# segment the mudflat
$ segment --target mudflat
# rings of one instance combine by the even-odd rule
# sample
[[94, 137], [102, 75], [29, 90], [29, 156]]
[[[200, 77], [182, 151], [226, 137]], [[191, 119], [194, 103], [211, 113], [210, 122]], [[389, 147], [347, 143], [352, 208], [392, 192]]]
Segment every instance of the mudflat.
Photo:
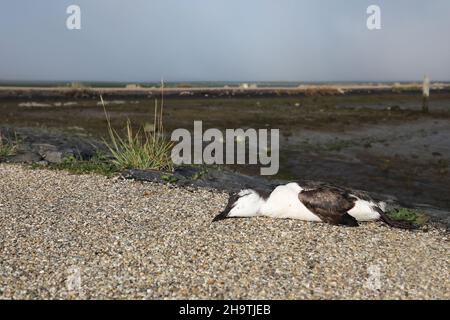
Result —
[[[167, 134], [178, 127], [192, 130], [194, 120], [203, 120], [203, 128], [256, 128], [280, 128], [280, 172], [274, 178], [289, 180], [309, 180], [326, 182], [393, 196], [406, 205], [420, 208], [448, 221], [450, 208], [450, 203], [448, 198], [450, 177], [450, 93], [444, 89], [431, 91], [429, 114], [421, 113], [422, 98], [420, 90], [408, 90], [378, 89], [374, 86], [369, 90], [336, 92], [316, 91], [292, 96], [287, 94], [274, 95], [222, 96], [204, 93], [193, 96], [180, 96], [182, 88], [175, 89], [178, 93], [164, 98], [164, 124]], [[76, 95], [70, 97], [58, 95], [54, 97], [24, 95], [19, 98], [0, 100], [1, 115], [0, 126], [20, 133], [22, 128], [36, 128], [64, 133], [72, 138], [81, 137], [100, 140], [107, 135], [105, 116], [98, 98], [99, 92], [83, 97], [85, 90], [66, 90]], [[129, 118], [136, 127], [153, 122], [154, 98], [160, 99], [160, 89], [145, 89], [141, 91], [153, 90], [155, 95], [119, 98], [109, 93], [104, 93], [107, 110], [114, 128], [121, 130]], [[233, 169], [246, 174], [259, 174], [258, 166], [237, 166]], [[240, 90], [246, 95], [249, 90]], [[290, 89], [303, 91], [298, 88]]]

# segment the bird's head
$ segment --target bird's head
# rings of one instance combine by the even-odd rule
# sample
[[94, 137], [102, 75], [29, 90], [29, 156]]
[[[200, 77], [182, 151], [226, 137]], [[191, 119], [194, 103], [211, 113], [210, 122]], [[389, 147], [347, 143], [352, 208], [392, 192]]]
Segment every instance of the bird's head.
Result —
[[246, 189], [236, 193], [231, 193], [226, 208], [213, 219], [213, 222], [221, 220], [228, 218], [237, 217], [248, 217], [260, 215], [259, 214], [261, 207], [265, 202], [265, 200], [258, 191], [251, 189]]

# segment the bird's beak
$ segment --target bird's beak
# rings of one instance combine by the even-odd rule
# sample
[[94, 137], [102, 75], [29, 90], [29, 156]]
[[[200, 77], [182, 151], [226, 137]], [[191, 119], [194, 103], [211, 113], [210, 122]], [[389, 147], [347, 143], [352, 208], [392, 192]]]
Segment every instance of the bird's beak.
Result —
[[229, 196], [228, 202], [226, 208], [215, 217], [212, 221], [213, 222], [215, 222], [226, 219], [236, 202], [238, 198], [238, 195], [235, 193], [230, 193]]
[[225, 211], [227, 210], [221, 212], [211, 221], [214, 222], [215, 222], [226, 219], [228, 215], [228, 213], [229, 211]]

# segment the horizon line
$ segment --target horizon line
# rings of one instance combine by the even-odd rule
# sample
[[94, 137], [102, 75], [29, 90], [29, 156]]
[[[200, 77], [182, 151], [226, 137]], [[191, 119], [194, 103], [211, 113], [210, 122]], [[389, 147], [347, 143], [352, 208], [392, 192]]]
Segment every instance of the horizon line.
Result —
[[[381, 80], [377, 79], [353, 80], [245, 80], [247, 79], [239, 80], [164, 80], [164, 83], [187, 83], [241, 83], [255, 84], [260, 83], [394, 83], [417, 82], [422, 82], [424, 78], [420, 78], [416, 79]], [[129, 80], [82, 80], [78, 79], [68, 80], [20, 80], [0, 79], [0, 83], [4, 84], [25, 83], [102, 83], [127, 84], [147, 84], [160, 83], [162, 80], [143, 80], [139, 81]], [[431, 78], [431, 82], [450, 82], [450, 79], [445, 80], [439, 79], [435, 80]]]

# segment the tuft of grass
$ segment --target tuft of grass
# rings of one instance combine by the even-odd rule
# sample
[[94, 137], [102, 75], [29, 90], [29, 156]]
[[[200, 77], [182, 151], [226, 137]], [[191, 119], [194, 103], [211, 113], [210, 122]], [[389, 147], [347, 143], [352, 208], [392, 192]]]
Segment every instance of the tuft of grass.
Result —
[[[112, 162], [120, 169], [151, 169], [165, 171], [173, 171], [173, 164], [171, 160], [170, 154], [173, 144], [165, 138], [164, 134], [162, 117], [163, 113], [163, 97], [159, 109], [157, 101], [155, 99], [154, 121], [153, 126], [147, 125], [134, 132], [130, 120], [127, 120], [125, 128], [126, 133], [124, 137], [112, 128], [111, 124], [102, 96], [100, 96], [101, 101], [107, 121], [110, 142], [104, 142], [113, 156]], [[161, 86], [163, 91], [163, 82]]]
[[18, 143], [17, 136], [15, 140], [16, 141], [10, 141], [12, 140], [6, 138], [5, 136], [4, 138], [0, 132], [0, 157], [6, 157], [14, 155], [17, 151], [18, 147]]
[[397, 209], [390, 211], [387, 213], [392, 219], [402, 221], [406, 221], [415, 224], [419, 226], [425, 225], [428, 222], [429, 218], [427, 215], [416, 210], [407, 208], [399, 208], [401, 209]]

